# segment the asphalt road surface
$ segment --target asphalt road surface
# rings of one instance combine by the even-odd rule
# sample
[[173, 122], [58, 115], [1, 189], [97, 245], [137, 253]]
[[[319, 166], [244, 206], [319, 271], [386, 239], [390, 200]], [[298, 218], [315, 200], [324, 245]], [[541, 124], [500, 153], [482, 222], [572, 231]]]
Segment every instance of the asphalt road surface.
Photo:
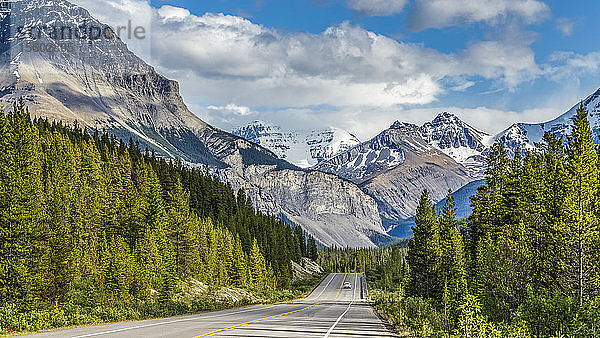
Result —
[[[306, 298], [300, 301], [271, 305], [260, 305], [243, 308], [186, 316], [92, 326], [34, 334], [26, 337], [185, 337], [191, 338], [200, 337], [329, 337], [396, 337], [377, 316], [366, 300], [367, 296], [363, 274], [339, 273], [327, 276], [315, 290]], [[344, 282], [351, 283], [351, 289], [342, 288]]]

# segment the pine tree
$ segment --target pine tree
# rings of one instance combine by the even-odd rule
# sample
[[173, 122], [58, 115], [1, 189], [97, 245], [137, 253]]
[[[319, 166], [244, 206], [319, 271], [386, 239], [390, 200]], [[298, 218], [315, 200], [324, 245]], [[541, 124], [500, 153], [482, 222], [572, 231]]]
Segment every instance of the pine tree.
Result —
[[570, 264], [575, 280], [575, 289], [582, 305], [584, 297], [591, 288], [590, 281], [591, 264], [592, 262], [590, 249], [594, 248], [594, 241], [597, 237], [599, 223], [595, 213], [599, 206], [598, 201], [599, 180], [598, 157], [594, 148], [593, 135], [587, 117], [587, 112], [582, 104], [577, 110], [577, 114], [574, 123], [572, 134], [568, 139], [567, 151], [570, 179], [573, 187], [568, 197], [571, 222], [570, 236], [568, 247], [573, 254]]
[[247, 268], [247, 262], [246, 257], [243, 251], [240, 239], [236, 237], [233, 250], [232, 278], [235, 286], [242, 287], [246, 287], [248, 283]]
[[170, 241], [173, 245], [177, 274], [182, 275], [186, 265], [186, 258], [193, 243], [186, 240], [186, 234], [190, 231], [189, 200], [189, 193], [184, 190], [180, 180], [177, 178], [172, 190], [168, 192], [169, 197], [168, 216], [169, 225], [168, 223]]
[[250, 275], [251, 275], [253, 286], [259, 289], [263, 289], [266, 288], [269, 282], [269, 278], [266, 263], [263, 256], [260, 251], [258, 244], [256, 240], [254, 240], [252, 246], [249, 256]]
[[444, 296], [445, 304], [448, 304], [451, 311], [456, 316], [458, 313], [459, 306], [467, 292], [467, 281], [465, 256], [463, 239], [458, 227], [458, 223], [455, 212], [456, 207], [454, 197], [450, 190], [446, 198], [446, 202], [439, 218], [440, 227], [441, 255], [440, 272], [439, 274], [440, 278], [439, 285], [444, 286]]
[[312, 260], [316, 261], [318, 257], [318, 252], [315, 238], [313, 236], [309, 236], [307, 244], [308, 259], [309, 258]]
[[413, 237], [410, 241], [408, 251], [408, 260], [411, 272], [411, 278], [410, 287], [407, 293], [413, 296], [418, 296], [426, 298], [437, 298], [440, 294], [439, 273], [441, 254], [439, 225], [437, 219], [435, 209], [429, 197], [427, 190], [422, 193], [417, 209], [417, 213], [415, 219], [415, 227], [413, 227]]

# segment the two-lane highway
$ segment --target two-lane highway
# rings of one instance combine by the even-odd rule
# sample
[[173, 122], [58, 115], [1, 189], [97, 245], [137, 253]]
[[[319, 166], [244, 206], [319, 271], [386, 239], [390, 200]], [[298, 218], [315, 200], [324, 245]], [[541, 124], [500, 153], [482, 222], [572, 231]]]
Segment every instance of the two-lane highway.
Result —
[[[395, 336], [375, 314], [367, 300], [363, 273], [339, 273], [328, 275], [309, 296], [300, 301], [271, 305], [260, 305], [243, 308], [178, 317], [101, 325], [63, 330], [31, 335], [30, 337], [187, 337], [290, 337], [391, 337]], [[344, 288], [344, 282], [350, 282], [351, 288]]]

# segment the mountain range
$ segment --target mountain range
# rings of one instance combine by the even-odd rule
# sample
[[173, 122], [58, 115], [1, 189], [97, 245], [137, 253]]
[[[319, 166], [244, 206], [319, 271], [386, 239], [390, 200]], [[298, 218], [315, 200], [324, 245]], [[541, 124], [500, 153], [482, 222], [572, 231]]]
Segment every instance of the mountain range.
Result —
[[[354, 183], [375, 200], [384, 226], [389, 234], [400, 237], [412, 235], [411, 228], [414, 224], [414, 212], [422, 190], [427, 189], [432, 200], [439, 202], [438, 209], [442, 208], [448, 191], [452, 191], [458, 203], [457, 217], [466, 217], [471, 213], [469, 197], [476, 192], [478, 186], [484, 183], [485, 158], [491, 145], [496, 142], [502, 144], [511, 157], [518, 150], [523, 152], [534, 148], [536, 143], [541, 143], [545, 132], [551, 132], [565, 140], [570, 135], [573, 122], [578, 104], [554, 120], [544, 123], [516, 123], [505, 130], [493, 136], [478, 130], [464, 122], [451, 113], [442, 112], [431, 121], [419, 126], [409, 123], [397, 121], [391, 126], [370, 140], [357, 145], [321, 161], [310, 169], [337, 175]], [[596, 144], [600, 144], [600, 89], [580, 103], [586, 108]]]
[[284, 131], [282, 127], [260, 121], [255, 121], [247, 125], [238, 128], [232, 131], [232, 134], [239, 136], [273, 151], [278, 157], [296, 165], [302, 168], [307, 168], [313, 166], [318, 163], [352, 147], [361, 143], [355, 136], [342, 129], [331, 127], [325, 130], [297, 131]]
[[[422, 190], [428, 189], [433, 200], [442, 200], [450, 190], [455, 191], [469, 183], [482, 177], [484, 168], [488, 142], [492, 139], [489, 135], [470, 126], [451, 113], [442, 112], [432, 121], [419, 126], [412, 124], [398, 121], [369, 141], [361, 143], [349, 133], [337, 128], [331, 128], [332, 135], [339, 134], [339, 137], [328, 137], [326, 141], [312, 142], [321, 150], [324, 144], [329, 149], [328, 156], [313, 157], [317, 163], [309, 169], [336, 175], [354, 183], [377, 202], [378, 208], [384, 227], [395, 228], [413, 215]], [[297, 146], [298, 135], [307, 135], [307, 133], [296, 131], [283, 132], [281, 127], [266, 124], [262, 122], [255, 122], [232, 131], [234, 133], [271, 150], [283, 159], [289, 159], [286, 152], [292, 149], [307, 149], [305, 145]], [[312, 131], [309, 135], [319, 134]], [[404, 233], [410, 234], [410, 229]]]
[[566, 137], [570, 136], [577, 108], [581, 105], [587, 110], [591, 129], [594, 135], [594, 142], [600, 145], [600, 88], [584, 100], [574, 106], [567, 112], [555, 119], [544, 123], [516, 123], [494, 137], [493, 141], [502, 144], [512, 155], [518, 149], [525, 151], [534, 148], [535, 143], [541, 143], [545, 132], [550, 132], [566, 140]]
[[[33, 116], [71, 123], [76, 122], [87, 129], [110, 133], [121, 139], [137, 141], [142, 148], [152, 149], [158, 156], [181, 159], [186, 165], [203, 167], [236, 189], [244, 188], [258, 210], [299, 225], [324, 245], [337, 246], [372, 247], [392, 242], [391, 234], [403, 236], [410, 235], [410, 221], [422, 190], [427, 189], [432, 199], [438, 203], [452, 190], [465, 202], [483, 178], [486, 154], [491, 143], [500, 142], [511, 152], [529, 149], [548, 131], [568, 137], [576, 107], [551, 122], [536, 124], [517, 123], [495, 136], [479, 131], [448, 112], [441, 113], [433, 120], [420, 126], [398, 121], [369, 140], [361, 142], [349, 132], [334, 127], [324, 130], [296, 131], [258, 121], [236, 129], [230, 133], [211, 126], [194, 115], [183, 102], [177, 82], [164, 77], [129, 50], [117, 36], [92, 39], [83, 34], [92, 26], [106, 31], [109, 27], [97, 21], [84, 9], [63, 0], [18, 0], [13, 5], [12, 15], [0, 14], [2, 27], [11, 29], [3, 29], [0, 50], [0, 104], [7, 106], [22, 98]], [[19, 27], [70, 27], [80, 31], [79, 39], [68, 40], [75, 48], [62, 51], [27, 51], [26, 44], [33, 42], [50, 45], [61, 44], [61, 39], [47, 33], [34, 38]], [[600, 143], [599, 90], [584, 101], [596, 139]]]
[[[10, 27], [11, 35], [2, 39], [0, 74], [0, 103], [7, 107], [22, 97], [32, 116], [62, 121], [69, 124], [76, 122], [85, 128], [109, 133], [121, 139], [137, 141], [141, 147], [154, 150], [158, 156], [181, 159], [186, 164], [204, 166], [235, 189], [244, 188], [258, 210], [289, 220], [301, 226], [325, 245], [372, 247], [390, 240], [381, 223], [376, 202], [356, 186], [332, 174], [306, 171], [277, 157], [272, 151], [208, 124], [201, 120], [188, 109], [179, 93], [179, 84], [161, 75], [128, 49], [125, 43], [115, 36], [92, 39], [84, 33], [96, 28], [104, 31], [109, 28], [92, 17], [88, 11], [65, 0], [20, 0], [13, 3], [12, 14], [0, 14], [3, 27]], [[50, 34], [30, 35], [27, 28], [40, 27], [45, 30], [64, 27], [76, 30], [77, 38], [67, 41], [72, 48], [59, 51], [45, 50], [28, 51], [26, 44], [48, 45], [55, 46], [65, 41]]]

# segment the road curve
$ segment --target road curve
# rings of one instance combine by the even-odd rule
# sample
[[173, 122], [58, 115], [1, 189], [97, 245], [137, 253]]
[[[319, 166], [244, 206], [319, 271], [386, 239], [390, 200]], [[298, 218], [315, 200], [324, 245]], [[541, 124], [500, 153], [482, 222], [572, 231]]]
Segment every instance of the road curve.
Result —
[[[98, 337], [184, 337], [192, 338], [201, 337], [320, 337], [324, 338], [351, 337], [396, 337], [376, 315], [366, 298], [364, 275], [351, 273], [329, 274], [310, 295], [301, 301], [271, 305], [259, 305], [242, 308], [186, 316], [109, 324], [54, 331], [29, 335], [24, 337], [69, 337], [73, 338]], [[349, 282], [353, 288], [347, 290], [342, 287], [344, 282]]]

